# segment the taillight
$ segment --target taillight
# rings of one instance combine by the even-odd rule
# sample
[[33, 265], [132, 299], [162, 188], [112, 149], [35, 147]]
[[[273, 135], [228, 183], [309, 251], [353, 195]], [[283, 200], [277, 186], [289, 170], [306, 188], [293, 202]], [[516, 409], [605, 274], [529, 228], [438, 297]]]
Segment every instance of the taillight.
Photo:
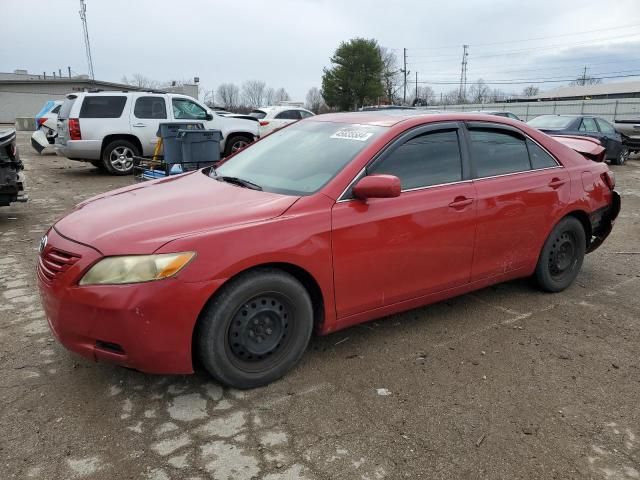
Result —
[[72, 118], [68, 119], [68, 127], [70, 140], [81, 140], [81, 133], [79, 119], [75, 118]]
[[601, 177], [610, 190], [614, 190], [616, 184], [615, 175], [613, 171], [607, 170], [607, 171], [601, 174]]
[[260, 126], [267, 126], [269, 123], [269, 121], [261, 121], [259, 122]]
[[47, 120], [47, 118], [45, 117], [41, 117], [37, 119], [38, 127], [42, 126]]

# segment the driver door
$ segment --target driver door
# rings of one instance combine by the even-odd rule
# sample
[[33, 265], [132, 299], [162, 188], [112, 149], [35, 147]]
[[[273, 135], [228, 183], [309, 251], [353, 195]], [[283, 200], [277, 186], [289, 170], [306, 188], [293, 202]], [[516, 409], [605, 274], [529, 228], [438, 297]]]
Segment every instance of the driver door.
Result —
[[452, 288], [469, 283], [474, 245], [476, 208], [474, 185], [470, 179], [458, 123], [448, 123], [419, 128], [404, 134], [366, 168], [362, 175], [389, 174], [399, 177], [403, 186], [400, 197], [362, 200], [354, 199], [348, 191], [334, 206], [332, 212], [332, 240], [336, 310], [339, 319], [396, 303]]

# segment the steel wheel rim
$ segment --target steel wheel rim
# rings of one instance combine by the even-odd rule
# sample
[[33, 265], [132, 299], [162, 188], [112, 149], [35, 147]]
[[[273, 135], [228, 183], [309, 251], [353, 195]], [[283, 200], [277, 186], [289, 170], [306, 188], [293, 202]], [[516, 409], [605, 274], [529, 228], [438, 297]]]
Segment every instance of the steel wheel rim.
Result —
[[269, 292], [254, 296], [239, 306], [232, 318], [227, 331], [225, 344], [230, 359], [235, 366], [247, 372], [263, 372], [275, 366], [286, 352], [293, 332], [292, 313], [293, 309], [291, 301], [285, 296], [276, 292]]
[[624, 148], [620, 151], [618, 158], [619, 162], [619, 164], [623, 164], [627, 160], [629, 153], [628, 149]]
[[124, 146], [120, 146], [113, 149], [110, 154], [109, 161], [113, 168], [119, 171], [127, 171], [131, 169], [133, 165], [133, 161], [134, 153], [129, 147]]
[[564, 232], [555, 239], [550, 252], [548, 261], [549, 269], [552, 278], [557, 281], [563, 280], [566, 276], [571, 274], [576, 265], [578, 260], [577, 255], [578, 254], [577, 241], [574, 235], [570, 232]]

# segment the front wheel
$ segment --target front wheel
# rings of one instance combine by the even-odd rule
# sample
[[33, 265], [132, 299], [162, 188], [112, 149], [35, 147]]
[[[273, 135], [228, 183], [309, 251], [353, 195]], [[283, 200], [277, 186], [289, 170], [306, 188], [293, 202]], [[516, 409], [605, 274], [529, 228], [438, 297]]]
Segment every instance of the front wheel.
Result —
[[107, 171], [113, 175], [127, 175], [132, 173], [133, 169], [133, 157], [140, 154], [138, 147], [131, 142], [126, 140], [115, 140], [107, 145], [104, 150], [102, 159]]
[[222, 289], [203, 311], [195, 335], [195, 346], [202, 364], [210, 374], [224, 384], [241, 389], [252, 388], [265, 385], [283, 376], [298, 363], [307, 346], [313, 329], [313, 311], [311, 299], [305, 287], [288, 273], [274, 269], [261, 269], [246, 273], [234, 279]]
[[244, 148], [254, 140], [248, 136], [242, 135], [233, 135], [227, 139], [225, 146], [224, 153], [225, 157], [235, 153], [240, 150]]
[[550, 292], [558, 292], [567, 288], [576, 278], [582, 265], [586, 249], [586, 237], [584, 229], [579, 220], [574, 217], [565, 217], [556, 225], [547, 239], [541, 252], [535, 272], [534, 277], [541, 289]]

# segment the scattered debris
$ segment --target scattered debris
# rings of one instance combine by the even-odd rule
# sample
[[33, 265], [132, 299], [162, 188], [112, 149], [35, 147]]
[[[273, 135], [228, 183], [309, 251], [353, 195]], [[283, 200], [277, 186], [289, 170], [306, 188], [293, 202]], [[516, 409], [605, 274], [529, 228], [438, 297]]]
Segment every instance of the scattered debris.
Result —
[[486, 437], [486, 433], [483, 433], [479, 439], [475, 442], [476, 447], [480, 447], [481, 443], [482, 444]]
[[385, 388], [380, 388], [376, 389], [376, 391], [379, 396], [388, 396], [392, 394], [391, 391]]
[[618, 364], [614, 363], [611, 364], [614, 369], [618, 369], [620, 368]]
[[336, 346], [349, 340], [349, 337], [346, 337], [342, 339], [334, 344], [334, 346]]
[[558, 358], [564, 360], [569, 360], [571, 359], [570, 355], [566, 354], [560, 354], [559, 353]]

